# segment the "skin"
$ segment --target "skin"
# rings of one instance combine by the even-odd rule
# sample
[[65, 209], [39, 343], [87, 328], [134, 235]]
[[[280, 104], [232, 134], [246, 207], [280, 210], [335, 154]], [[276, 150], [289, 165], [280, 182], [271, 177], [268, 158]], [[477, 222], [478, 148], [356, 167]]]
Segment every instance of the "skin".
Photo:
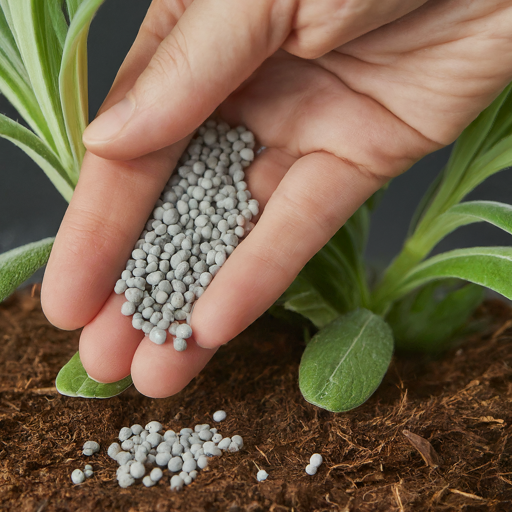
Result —
[[[177, 393], [201, 370], [219, 346], [226, 343], [256, 319], [279, 297], [304, 265], [368, 197], [423, 156], [452, 142], [512, 79], [512, 1], [466, 0], [393, 1], [373, 0], [280, 1], [200, 0], [189, 2], [154, 0], [137, 38], [118, 75], [100, 115], [85, 132], [84, 141], [88, 149], [77, 188], [64, 219], [47, 268], [42, 293], [43, 308], [50, 321], [64, 330], [84, 327], [80, 342], [81, 359], [90, 376], [102, 382], [113, 382], [131, 373], [139, 392], [157, 398]], [[267, 149], [248, 172], [249, 189], [265, 208], [256, 226], [230, 258], [195, 307], [192, 317], [193, 336], [186, 351], [178, 354], [169, 342], [159, 347], [143, 337], [119, 311], [124, 298], [111, 292], [158, 197], [191, 133], [215, 110], [230, 124], [246, 124]]]

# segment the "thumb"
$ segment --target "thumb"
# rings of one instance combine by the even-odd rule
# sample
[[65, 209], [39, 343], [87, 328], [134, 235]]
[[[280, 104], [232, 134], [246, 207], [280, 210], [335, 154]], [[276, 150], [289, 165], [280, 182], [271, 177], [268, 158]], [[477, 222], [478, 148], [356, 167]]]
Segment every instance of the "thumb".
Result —
[[293, 16], [292, 1], [260, 0], [256, 2], [237, 0], [195, 0], [187, 9], [167, 37], [162, 41], [147, 67], [137, 79], [134, 86], [123, 99], [94, 120], [84, 132], [84, 143], [88, 150], [104, 158], [120, 160], [132, 159], [165, 147], [183, 138], [197, 128], [217, 107], [234, 90], [270, 55], [278, 49], [289, 33]]

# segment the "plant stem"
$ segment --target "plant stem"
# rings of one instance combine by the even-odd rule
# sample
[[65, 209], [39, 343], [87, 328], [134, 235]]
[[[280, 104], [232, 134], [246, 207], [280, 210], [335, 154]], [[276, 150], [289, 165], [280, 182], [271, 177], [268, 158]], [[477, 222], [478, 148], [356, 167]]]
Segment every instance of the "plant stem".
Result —
[[371, 310], [377, 314], [385, 316], [391, 305], [393, 300], [393, 294], [402, 278], [419, 263], [423, 260], [426, 255], [422, 249], [420, 244], [418, 244], [415, 234], [406, 241], [402, 250], [387, 268], [380, 282], [373, 291], [371, 298]]

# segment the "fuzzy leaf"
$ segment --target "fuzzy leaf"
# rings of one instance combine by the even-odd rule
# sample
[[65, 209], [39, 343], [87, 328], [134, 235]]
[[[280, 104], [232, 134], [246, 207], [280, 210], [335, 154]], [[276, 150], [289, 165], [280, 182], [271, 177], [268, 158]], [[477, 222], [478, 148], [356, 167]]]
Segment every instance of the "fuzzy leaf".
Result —
[[48, 146], [32, 132], [21, 125], [0, 114], [0, 136], [9, 140], [19, 147], [33, 159], [43, 170], [64, 198], [69, 202], [73, 193], [74, 186], [61, 164], [58, 158]]
[[12, 293], [20, 285], [47, 262], [49, 257], [54, 240], [54, 238], [48, 238], [37, 242], [31, 243], [9, 251], [0, 255], [0, 301], [2, 301]]
[[366, 304], [367, 298], [367, 287], [365, 271], [363, 261], [363, 254], [367, 239], [369, 224], [368, 208], [364, 204], [313, 258], [308, 262], [299, 275], [308, 281], [317, 291], [325, 302], [333, 309], [339, 313], [345, 313]]
[[282, 305], [286, 310], [295, 312], [309, 319], [316, 327], [321, 328], [328, 324], [340, 314], [326, 302], [318, 292], [310, 283], [300, 276], [298, 276], [282, 296], [279, 300], [277, 305]]
[[118, 395], [132, 385], [131, 375], [119, 381], [107, 384], [100, 383], [90, 378], [82, 365], [78, 351], [70, 360], [59, 372], [56, 379], [56, 387], [59, 393], [66, 396], [88, 398], [109, 398]]
[[16, 38], [21, 55], [32, 85], [33, 90], [46, 120], [47, 124], [55, 142], [55, 149], [66, 171], [76, 183], [77, 178], [67, 137], [60, 101], [58, 85], [58, 75], [60, 66], [61, 50], [49, 16], [46, 3], [39, 0], [9, 0], [10, 11], [17, 36]]
[[386, 372], [391, 360], [393, 349], [393, 338], [391, 329], [382, 318], [365, 309], [358, 309], [337, 319], [318, 332], [307, 345], [300, 364], [299, 385], [303, 395], [308, 402], [333, 412], [340, 412], [352, 409], [364, 403], [378, 387]]
[[400, 298], [416, 288], [434, 280], [446, 278], [459, 278], [491, 289], [512, 300], [512, 247], [476, 247], [472, 248], [458, 249], [438, 255], [428, 259], [415, 267], [407, 273], [403, 277], [397, 284], [396, 288], [392, 295], [392, 301]]
[[64, 47], [59, 77], [59, 86], [62, 109], [64, 116], [67, 133], [71, 146], [76, 166], [79, 170], [85, 152], [85, 148], [82, 141], [82, 135], [88, 122], [87, 81], [87, 38], [90, 25], [95, 14], [104, 0], [84, 0], [75, 13], [69, 28]]
[[393, 331], [396, 347], [404, 350], [437, 353], [450, 347], [448, 342], [458, 334], [484, 298], [485, 292], [482, 287], [471, 284], [453, 289], [453, 285], [443, 281], [430, 283], [406, 296], [395, 303], [386, 318]]
[[421, 241], [422, 249], [426, 254], [441, 240], [456, 229], [462, 226], [479, 222], [487, 222], [511, 234], [512, 234], [512, 206], [502, 203], [490, 201], [472, 201], [455, 205], [435, 219], [430, 228]]

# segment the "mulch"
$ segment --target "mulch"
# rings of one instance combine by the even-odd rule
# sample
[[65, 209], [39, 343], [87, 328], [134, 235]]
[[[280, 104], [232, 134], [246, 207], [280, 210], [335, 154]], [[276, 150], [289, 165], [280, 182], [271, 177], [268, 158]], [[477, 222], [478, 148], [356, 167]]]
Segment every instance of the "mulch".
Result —
[[[298, 388], [298, 368], [304, 345], [302, 332], [266, 314], [230, 344], [220, 349], [206, 369], [182, 393], [166, 399], [150, 399], [139, 394], [133, 387], [117, 397], [104, 400], [87, 400], [60, 396], [53, 385], [56, 374], [77, 349], [79, 333], [58, 331], [45, 320], [36, 287], [33, 292], [17, 293], [0, 306], [0, 510], [23, 512], [64, 511], [187, 511], [191, 512], [378, 511], [512, 511], [512, 309], [498, 301], [487, 301], [476, 314], [487, 326], [438, 360], [415, 356], [396, 356], [379, 390], [362, 406], [348, 413], [332, 414], [305, 402]], [[168, 476], [152, 489], [137, 484], [125, 490], [117, 487], [115, 462], [105, 454], [121, 427], [158, 419], [167, 428], [193, 427], [196, 423], [212, 423], [212, 413], [220, 408], [226, 410], [229, 417], [217, 427], [223, 435], [241, 434], [246, 444], [242, 451], [213, 459], [192, 484], [179, 493], [170, 491]], [[79, 486], [71, 484], [70, 472], [89, 463], [95, 468], [94, 476]], [[324, 463], [314, 477], [303, 471], [314, 451], [324, 455]], [[80, 454], [83, 443], [91, 438], [102, 445], [100, 453], [89, 458]], [[266, 482], [256, 482], [258, 467], [270, 473]]]

